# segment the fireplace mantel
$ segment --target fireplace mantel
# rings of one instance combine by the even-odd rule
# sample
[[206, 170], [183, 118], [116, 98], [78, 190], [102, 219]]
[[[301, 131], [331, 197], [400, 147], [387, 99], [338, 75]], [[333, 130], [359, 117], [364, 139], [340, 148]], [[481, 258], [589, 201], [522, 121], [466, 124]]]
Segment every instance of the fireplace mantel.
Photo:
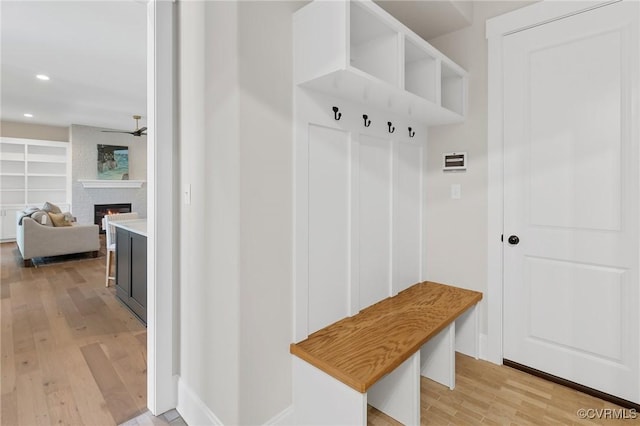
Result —
[[78, 181], [82, 184], [84, 188], [141, 188], [146, 181], [142, 180], [100, 180], [78, 179]]

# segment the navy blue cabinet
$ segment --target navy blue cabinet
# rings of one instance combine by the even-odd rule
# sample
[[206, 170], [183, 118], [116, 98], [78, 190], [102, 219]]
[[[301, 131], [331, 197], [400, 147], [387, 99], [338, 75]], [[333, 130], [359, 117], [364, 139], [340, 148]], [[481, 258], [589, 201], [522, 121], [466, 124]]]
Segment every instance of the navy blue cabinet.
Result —
[[116, 295], [146, 326], [147, 292], [147, 240], [145, 236], [117, 227], [116, 230]]

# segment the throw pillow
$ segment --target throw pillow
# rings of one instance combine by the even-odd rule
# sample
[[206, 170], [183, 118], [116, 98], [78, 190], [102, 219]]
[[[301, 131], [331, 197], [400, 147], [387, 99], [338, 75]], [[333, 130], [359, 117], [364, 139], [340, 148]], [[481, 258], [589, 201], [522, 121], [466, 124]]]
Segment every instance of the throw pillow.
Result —
[[48, 214], [50, 217], [55, 227], [71, 226], [71, 222], [67, 221], [65, 215], [62, 213], [53, 213], [49, 212]]
[[76, 218], [69, 212], [64, 212], [63, 215], [65, 216], [65, 220], [68, 222], [76, 222]]
[[54, 226], [52, 221], [49, 216], [47, 212], [43, 211], [35, 211], [31, 216], [31, 218], [42, 225], [49, 226], [51, 227]]
[[47, 212], [50, 213], [62, 213], [60, 208], [56, 205], [53, 204], [49, 202], [45, 202], [44, 206], [43, 206], [42, 210]]

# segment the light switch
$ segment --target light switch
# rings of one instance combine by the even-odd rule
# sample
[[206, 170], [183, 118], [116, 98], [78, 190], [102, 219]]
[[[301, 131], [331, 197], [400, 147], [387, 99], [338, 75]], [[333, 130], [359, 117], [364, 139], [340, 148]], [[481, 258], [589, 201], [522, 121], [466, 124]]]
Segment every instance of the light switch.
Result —
[[190, 205], [191, 203], [191, 185], [189, 184], [185, 184], [184, 187], [184, 204], [186, 205]]
[[451, 199], [460, 199], [461, 197], [461, 185], [459, 184], [451, 184]]

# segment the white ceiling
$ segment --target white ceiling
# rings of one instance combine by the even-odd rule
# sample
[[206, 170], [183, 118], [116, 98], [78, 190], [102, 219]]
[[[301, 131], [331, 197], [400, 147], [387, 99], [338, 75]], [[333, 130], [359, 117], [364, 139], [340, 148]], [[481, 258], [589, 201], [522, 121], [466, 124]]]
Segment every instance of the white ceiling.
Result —
[[469, 0], [375, 0], [376, 3], [417, 34], [424, 39], [427, 40], [461, 29], [472, 24], [473, 16], [473, 2]]
[[[118, 129], [134, 130], [135, 124], [132, 114], [146, 115], [146, 1], [4, 1], [0, 3], [1, 53], [1, 102], [0, 117], [4, 120], [63, 126], [79, 124]], [[47, 74], [52, 80], [43, 82], [35, 78], [36, 74]], [[24, 117], [23, 113], [31, 113], [35, 116], [30, 119]]]
[[[141, 127], [146, 124], [146, 0], [60, 1], [19, 1], [0, 0], [1, 60], [0, 116], [2, 120], [64, 126], [78, 124], [122, 130], [134, 130], [133, 114], [142, 115]], [[381, 0], [376, 2], [422, 37], [428, 39], [459, 29], [471, 23], [472, 2], [457, 0], [427, 0], [417, 1]], [[39, 81], [35, 74], [45, 74], [51, 77], [51, 81]], [[34, 118], [24, 118], [23, 113], [32, 113]]]

